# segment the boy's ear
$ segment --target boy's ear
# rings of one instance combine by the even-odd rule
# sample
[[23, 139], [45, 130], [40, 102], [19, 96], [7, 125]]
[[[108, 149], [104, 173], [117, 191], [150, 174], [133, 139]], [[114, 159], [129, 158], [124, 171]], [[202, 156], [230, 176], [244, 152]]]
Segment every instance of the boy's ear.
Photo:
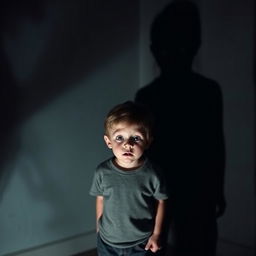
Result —
[[104, 140], [108, 148], [112, 149], [112, 144], [110, 140], [107, 135], [104, 135]]

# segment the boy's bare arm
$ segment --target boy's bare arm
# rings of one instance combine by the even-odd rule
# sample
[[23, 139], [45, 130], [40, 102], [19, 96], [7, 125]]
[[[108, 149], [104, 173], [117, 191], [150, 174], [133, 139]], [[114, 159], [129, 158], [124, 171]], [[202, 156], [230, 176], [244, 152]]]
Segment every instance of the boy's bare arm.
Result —
[[97, 196], [96, 199], [96, 229], [97, 233], [99, 230], [99, 226], [98, 224], [99, 220], [103, 213], [103, 209], [104, 197], [102, 196]]
[[160, 248], [160, 233], [161, 235], [164, 219], [165, 211], [165, 207], [166, 203], [165, 200], [158, 200], [157, 211], [156, 210], [155, 224], [153, 232], [150, 238], [149, 239], [147, 244], [145, 248], [146, 250], [150, 249], [153, 252], [155, 252], [159, 250]]

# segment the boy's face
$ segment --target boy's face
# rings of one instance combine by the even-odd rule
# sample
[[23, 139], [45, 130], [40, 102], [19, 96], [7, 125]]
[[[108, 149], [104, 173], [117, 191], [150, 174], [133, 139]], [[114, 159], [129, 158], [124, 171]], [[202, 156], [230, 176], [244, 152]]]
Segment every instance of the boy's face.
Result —
[[145, 150], [148, 146], [145, 135], [142, 132], [138, 125], [126, 123], [125, 122], [114, 125], [109, 129], [108, 134], [103, 137], [107, 145], [113, 152], [116, 158], [116, 163], [120, 166], [126, 168], [135, 168], [141, 165], [141, 158]]

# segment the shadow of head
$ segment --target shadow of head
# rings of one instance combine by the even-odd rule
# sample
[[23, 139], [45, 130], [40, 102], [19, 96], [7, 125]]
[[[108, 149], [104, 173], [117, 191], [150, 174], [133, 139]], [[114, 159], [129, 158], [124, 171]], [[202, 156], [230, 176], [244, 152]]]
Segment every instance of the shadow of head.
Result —
[[201, 42], [201, 30], [199, 10], [195, 4], [189, 1], [174, 1], [167, 5], [155, 18], [151, 26], [150, 36], [152, 53], [162, 71], [165, 71], [166, 68], [183, 69], [189, 67], [191, 67], [193, 59], [199, 49]]

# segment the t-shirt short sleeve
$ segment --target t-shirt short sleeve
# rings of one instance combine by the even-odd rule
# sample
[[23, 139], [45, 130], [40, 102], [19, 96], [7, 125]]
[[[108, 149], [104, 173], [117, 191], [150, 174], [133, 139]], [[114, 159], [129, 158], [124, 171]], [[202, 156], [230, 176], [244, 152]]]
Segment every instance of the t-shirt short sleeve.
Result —
[[103, 195], [103, 191], [102, 180], [103, 182], [102, 175], [103, 177], [102, 172], [98, 167], [94, 175], [92, 184], [90, 189], [89, 194], [93, 196], [101, 196]]
[[164, 200], [168, 199], [168, 196], [166, 191], [165, 186], [164, 186], [160, 184], [159, 185], [155, 191], [154, 195], [154, 199], [155, 198], [158, 200]]
[[157, 177], [156, 178], [156, 183], [155, 187], [154, 198], [158, 200], [164, 200], [168, 199], [168, 197], [166, 183], [165, 183], [162, 175], [158, 173]]

